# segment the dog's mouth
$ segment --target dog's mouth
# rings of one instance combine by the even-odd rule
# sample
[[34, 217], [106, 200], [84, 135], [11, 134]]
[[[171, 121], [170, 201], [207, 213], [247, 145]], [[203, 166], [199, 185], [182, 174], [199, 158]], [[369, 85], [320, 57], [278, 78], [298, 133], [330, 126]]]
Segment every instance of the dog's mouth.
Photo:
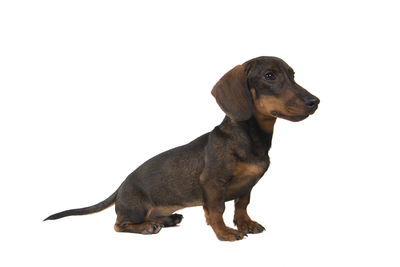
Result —
[[280, 118], [295, 122], [301, 121], [305, 119], [310, 115], [314, 114], [318, 107], [318, 104], [314, 104], [311, 108], [311, 106], [307, 106], [307, 108], [300, 109], [299, 107], [295, 106], [288, 106], [286, 107], [286, 111], [285, 113], [275, 110], [271, 112], [272, 115], [278, 118]]
[[280, 118], [295, 122], [301, 121], [307, 118], [311, 113], [310, 114], [294, 115], [287, 115], [282, 113], [278, 111], [272, 111], [271, 114], [276, 117], [279, 118]]
[[316, 105], [309, 110], [309, 115], [311, 115], [315, 113], [315, 112], [318, 108], [318, 104]]

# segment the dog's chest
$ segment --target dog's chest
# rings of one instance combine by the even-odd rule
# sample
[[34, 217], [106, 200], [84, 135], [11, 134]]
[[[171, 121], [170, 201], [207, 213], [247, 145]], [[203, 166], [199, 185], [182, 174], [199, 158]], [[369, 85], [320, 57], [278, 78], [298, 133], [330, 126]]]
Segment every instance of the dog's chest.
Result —
[[233, 177], [239, 179], [247, 177], [257, 177], [262, 175], [266, 171], [267, 165], [266, 163], [262, 162], [239, 162], [234, 165], [236, 165], [234, 169]]
[[241, 161], [236, 163], [234, 169], [233, 175], [227, 186], [226, 195], [227, 199], [233, 199], [238, 197], [246, 193], [251, 190], [251, 189], [259, 180], [264, 174], [267, 170], [269, 166], [269, 159], [262, 161], [245, 162]]

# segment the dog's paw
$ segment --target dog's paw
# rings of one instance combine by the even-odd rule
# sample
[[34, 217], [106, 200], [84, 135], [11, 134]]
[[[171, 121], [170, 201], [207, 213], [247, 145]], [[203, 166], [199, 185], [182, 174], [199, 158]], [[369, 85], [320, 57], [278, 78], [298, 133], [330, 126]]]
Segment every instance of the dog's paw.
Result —
[[234, 223], [237, 227], [239, 231], [246, 233], [249, 233], [254, 234], [263, 232], [265, 229], [263, 226], [255, 221], [253, 221], [248, 219], [246, 220], [235, 220]]
[[182, 220], [183, 219], [183, 215], [179, 214], [175, 214], [177, 213], [170, 215], [171, 220], [172, 220], [174, 225], [175, 225], [179, 224]]
[[246, 234], [237, 230], [227, 227], [221, 230], [217, 230], [215, 231], [217, 238], [221, 241], [235, 241], [243, 239], [246, 235], [247, 236]]
[[142, 234], [156, 234], [161, 230], [164, 225], [156, 222], [149, 222], [145, 227], [145, 228], [142, 232]]

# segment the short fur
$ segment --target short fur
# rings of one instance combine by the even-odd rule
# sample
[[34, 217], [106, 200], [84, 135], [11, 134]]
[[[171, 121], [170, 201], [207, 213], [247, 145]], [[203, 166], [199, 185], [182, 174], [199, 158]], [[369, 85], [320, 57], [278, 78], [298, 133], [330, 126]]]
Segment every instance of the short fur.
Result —
[[[58, 219], [66, 216], [87, 214], [100, 211], [115, 203], [117, 219], [114, 227], [116, 231], [149, 234], [156, 234], [164, 227], [173, 226], [181, 222], [182, 216], [173, 212], [186, 207], [203, 205], [206, 221], [212, 228], [219, 239], [231, 241], [242, 239], [247, 233], [261, 233], [265, 228], [250, 218], [247, 213], [251, 190], [268, 169], [270, 163], [268, 154], [271, 144], [274, 124], [277, 118], [299, 121], [316, 111], [319, 102], [317, 98], [295, 83], [293, 70], [281, 59], [273, 57], [258, 57], [235, 67], [221, 78], [213, 88], [212, 93], [226, 116], [220, 125], [189, 143], [162, 153], [145, 162], [129, 175], [114, 194], [105, 200], [91, 207], [68, 210], [50, 216], [44, 220]], [[225, 201], [234, 200], [235, 206], [234, 220], [237, 230], [226, 226], [222, 217], [225, 207]]]

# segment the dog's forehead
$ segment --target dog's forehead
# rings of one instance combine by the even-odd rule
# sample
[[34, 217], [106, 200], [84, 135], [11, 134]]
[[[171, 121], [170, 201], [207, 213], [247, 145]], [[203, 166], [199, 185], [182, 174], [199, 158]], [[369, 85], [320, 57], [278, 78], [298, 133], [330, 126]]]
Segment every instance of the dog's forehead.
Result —
[[251, 68], [253, 72], [263, 72], [267, 70], [280, 71], [286, 71], [292, 68], [286, 63], [286, 62], [279, 58], [275, 57], [270, 57], [265, 56], [261, 57], [255, 58], [244, 63], [247, 65]]

